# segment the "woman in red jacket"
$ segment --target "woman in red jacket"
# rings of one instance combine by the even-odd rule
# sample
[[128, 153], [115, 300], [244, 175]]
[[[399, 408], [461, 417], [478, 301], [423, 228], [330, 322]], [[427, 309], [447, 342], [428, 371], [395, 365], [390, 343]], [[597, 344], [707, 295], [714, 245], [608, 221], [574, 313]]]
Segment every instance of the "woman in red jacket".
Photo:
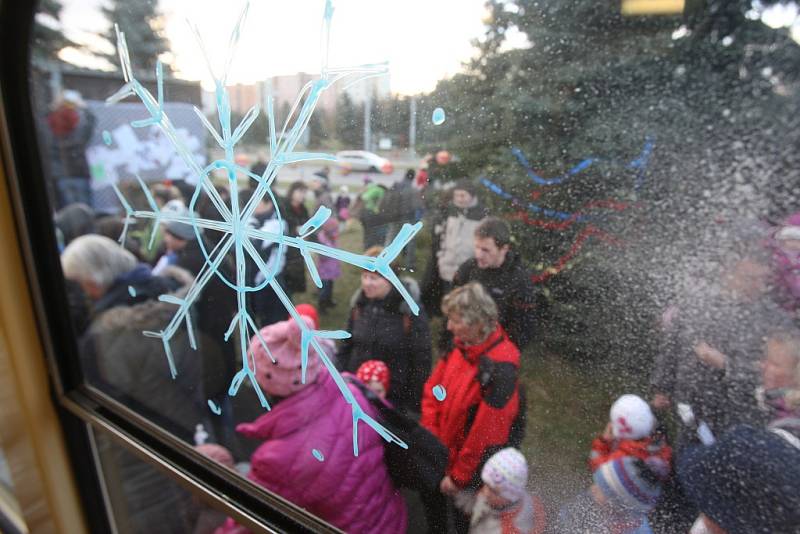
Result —
[[441, 531], [447, 519], [443, 511], [446, 506], [446, 496], [456, 503], [455, 521], [458, 532], [466, 532], [469, 526], [469, 518], [456, 507], [466, 492], [474, 492], [480, 485], [480, 471], [487, 458], [508, 443], [512, 425], [519, 411], [518, 373], [519, 367], [519, 352], [497, 321], [498, 311], [492, 298], [479, 283], [471, 283], [454, 290], [443, 299], [442, 310], [447, 319], [447, 327], [454, 337], [455, 348], [438, 362], [423, 391], [421, 424], [439, 438], [449, 449], [449, 459], [445, 477], [441, 481], [439, 495], [425, 496], [426, 509], [429, 531]]

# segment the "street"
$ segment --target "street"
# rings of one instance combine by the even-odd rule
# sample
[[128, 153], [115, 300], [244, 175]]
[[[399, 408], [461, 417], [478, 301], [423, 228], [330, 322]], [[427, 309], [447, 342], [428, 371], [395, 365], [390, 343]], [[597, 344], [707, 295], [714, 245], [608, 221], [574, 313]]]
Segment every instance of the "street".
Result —
[[[331, 170], [329, 177], [331, 190], [335, 192], [343, 185], [348, 186], [350, 193], [357, 193], [364, 184], [364, 178], [369, 177], [373, 182], [390, 187], [398, 181], [402, 179], [407, 169], [406, 167], [398, 167], [396, 163], [393, 173], [389, 174], [361, 172], [351, 172], [347, 174], [343, 174], [340, 169], [333, 165], [330, 166]], [[302, 180], [309, 184], [313, 178], [313, 174], [323, 168], [324, 165], [304, 164], [306, 165], [291, 165], [283, 167], [279, 173], [275, 190], [283, 194], [291, 183], [297, 180]]]

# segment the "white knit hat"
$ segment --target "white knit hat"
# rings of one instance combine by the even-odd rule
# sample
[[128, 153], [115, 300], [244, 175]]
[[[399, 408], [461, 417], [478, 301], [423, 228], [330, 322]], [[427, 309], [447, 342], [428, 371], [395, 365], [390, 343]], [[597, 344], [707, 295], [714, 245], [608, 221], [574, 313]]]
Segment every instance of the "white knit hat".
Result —
[[61, 97], [63, 101], [69, 102], [79, 107], [85, 107], [86, 104], [80, 92], [73, 90], [67, 89], [62, 92]]
[[776, 240], [784, 240], [791, 239], [800, 240], [800, 226], [794, 226], [789, 225], [782, 227], [775, 235]]
[[514, 448], [505, 448], [492, 455], [482, 469], [481, 476], [484, 483], [492, 488], [503, 498], [513, 502], [518, 501], [525, 493], [527, 484], [528, 470], [526, 459], [520, 451]]
[[611, 407], [610, 414], [610, 420], [612, 425], [614, 437], [618, 439], [631, 439], [636, 440], [644, 438], [652, 434], [655, 427], [655, 418], [647, 402], [637, 395], [627, 394], [618, 398]]

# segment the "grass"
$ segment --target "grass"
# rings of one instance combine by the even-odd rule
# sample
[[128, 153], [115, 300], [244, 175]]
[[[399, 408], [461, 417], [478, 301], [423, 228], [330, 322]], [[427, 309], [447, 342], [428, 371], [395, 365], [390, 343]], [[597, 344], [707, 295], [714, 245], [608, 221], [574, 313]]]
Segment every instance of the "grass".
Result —
[[[613, 399], [611, 392], [614, 382], [602, 368], [589, 368], [561, 355], [547, 350], [541, 340], [530, 345], [523, 353], [520, 380], [527, 392], [527, 422], [526, 435], [522, 449], [531, 466], [531, 481], [535, 489], [553, 502], [562, 502], [590, 484], [587, 462], [591, 440], [604, 429], [608, 416], [608, 410]], [[346, 329], [351, 297], [360, 286], [360, 269], [344, 263], [341, 276], [334, 284], [335, 307], [320, 317], [321, 327], [325, 329]], [[340, 235], [339, 247], [354, 252], [362, 252], [362, 231], [359, 223], [352, 221]], [[419, 278], [429, 258], [430, 244], [429, 232], [424, 231], [417, 238], [417, 272], [404, 274]], [[317, 290], [309, 278], [306, 293], [295, 295], [294, 302], [316, 304]], [[434, 335], [442, 329], [441, 319], [434, 319], [431, 324]]]

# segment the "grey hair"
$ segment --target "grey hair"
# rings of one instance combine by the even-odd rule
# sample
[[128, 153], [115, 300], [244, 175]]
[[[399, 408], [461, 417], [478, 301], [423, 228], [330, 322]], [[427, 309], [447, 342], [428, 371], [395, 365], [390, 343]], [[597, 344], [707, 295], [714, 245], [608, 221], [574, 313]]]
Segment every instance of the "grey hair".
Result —
[[498, 310], [495, 302], [482, 285], [478, 282], [471, 282], [453, 290], [443, 297], [441, 308], [444, 315], [456, 314], [460, 316], [461, 320], [470, 325], [482, 324], [482, 335], [487, 336], [496, 328], [498, 317]]
[[120, 276], [134, 269], [138, 263], [135, 256], [110, 238], [98, 235], [85, 235], [77, 238], [68, 245], [61, 256], [62, 269], [66, 278], [77, 281], [91, 281], [103, 289], [110, 287], [114, 280]]

